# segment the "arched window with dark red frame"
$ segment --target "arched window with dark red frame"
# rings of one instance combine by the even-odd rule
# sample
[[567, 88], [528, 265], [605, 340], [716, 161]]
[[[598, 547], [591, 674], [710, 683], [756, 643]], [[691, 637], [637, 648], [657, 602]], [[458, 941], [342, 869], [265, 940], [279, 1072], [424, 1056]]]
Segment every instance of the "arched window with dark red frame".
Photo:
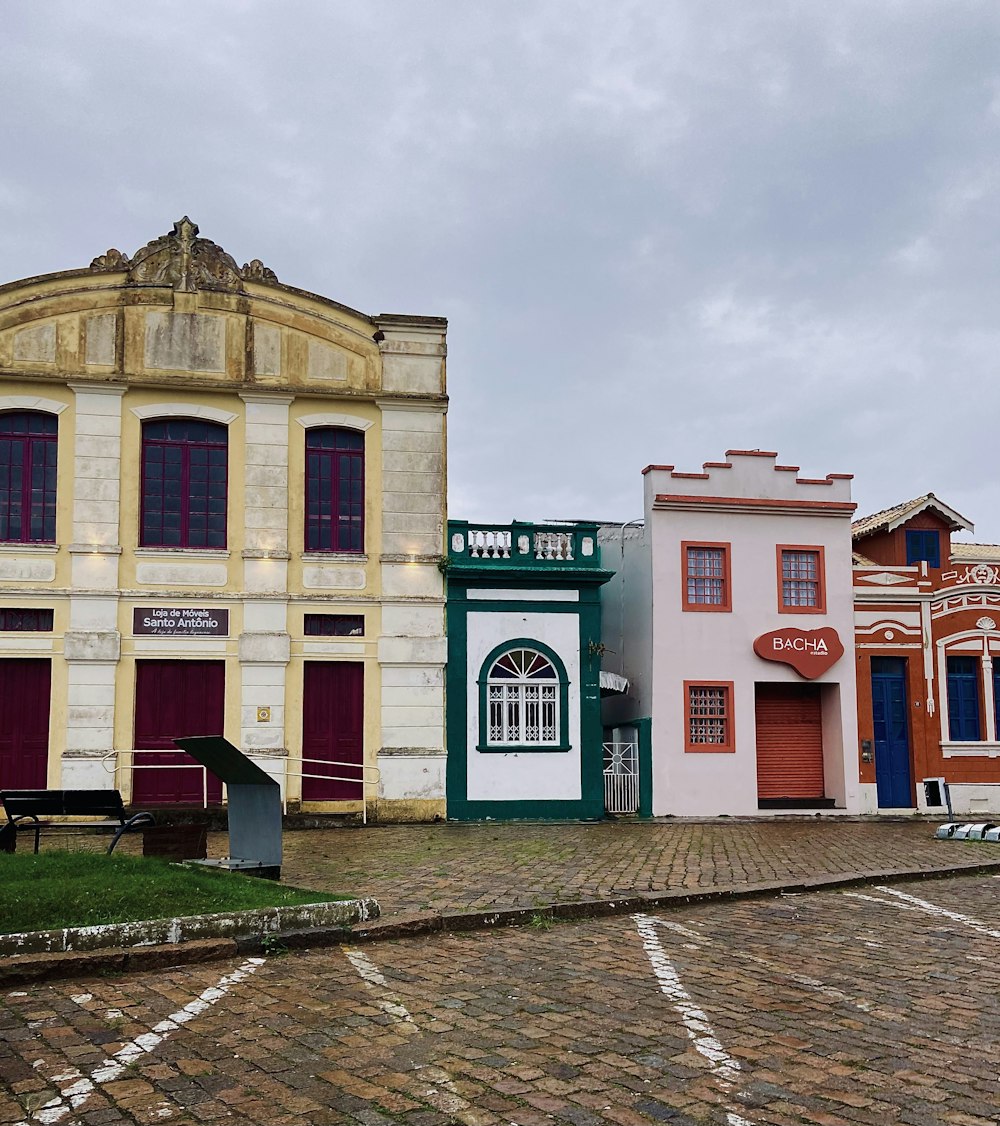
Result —
[[57, 441], [58, 422], [56, 416], [50, 413], [25, 411], [0, 413], [0, 542], [17, 543], [55, 543], [56, 533]]
[[358, 431], [334, 428], [311, 428], [306, 433], [306, 485], [305, 550], [320, 552], [346, 552], [361, 553], [364, 549], [364, 434]]
[[144, 422], [142, 433], [142, 462], [140, 532], [139, 542], [141, 547], [194, 548], [218, 549], [227, 547], [228, 434], [226, 426], [191, 418], [171, 418]]

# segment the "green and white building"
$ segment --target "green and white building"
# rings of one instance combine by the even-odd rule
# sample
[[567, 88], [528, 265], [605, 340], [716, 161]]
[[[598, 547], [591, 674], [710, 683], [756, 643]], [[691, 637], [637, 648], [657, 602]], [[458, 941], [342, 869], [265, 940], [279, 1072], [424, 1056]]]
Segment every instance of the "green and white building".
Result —
[[449, 819], [596, 818], [604, 816], [604, 752], [600, 709], [601, 625], [600, 588], [613, 574], [601, 568], [596, 524], [539, 525], [515, 522], [504, 526], [473, 525], [463, 521], [448, 521], [447, 807]]

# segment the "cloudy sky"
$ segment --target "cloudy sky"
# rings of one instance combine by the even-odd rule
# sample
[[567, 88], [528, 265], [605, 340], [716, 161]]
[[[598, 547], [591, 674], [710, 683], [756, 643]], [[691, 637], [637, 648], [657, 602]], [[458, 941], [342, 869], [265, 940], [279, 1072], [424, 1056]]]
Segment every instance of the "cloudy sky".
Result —
[[64, 0], [3, 0], [0, 46], [0, 281], [83, 265], [111, 245], [130, 253], [187, 213], [240, 262], [259, 256], [285, 280], [365, 311], [448, 316], [451, 515], [490, 520], [590, 517], [624, 521], [641, 514], [641, 467], [655, 461], [691, 471], [731, 447], [772, 449], [811, 476], [851, 471], [862, 513], [932, 490], [976, 522], [976, 539], [1000, 541], [1000, 8], [994, 0], [751, 0], [479, 0], [208, 0], [134, 3]]

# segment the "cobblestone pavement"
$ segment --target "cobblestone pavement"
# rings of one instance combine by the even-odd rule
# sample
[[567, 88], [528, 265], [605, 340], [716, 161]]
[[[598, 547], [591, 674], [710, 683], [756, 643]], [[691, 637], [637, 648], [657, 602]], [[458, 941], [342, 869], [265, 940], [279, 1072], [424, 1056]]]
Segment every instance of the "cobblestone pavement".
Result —
[[118, 1124], [159, 1122], [177, 1126], [216, 1122], [311, 1126], [327, 1124], [525, 1126], [667, 1123], [727, 1126], [889, 1126], [996, 1126], [1000, 1092], [997, 1045], [1000, 1040], [1000, 879], [982, 876], [682, 908], [665, 913], [400, 941], [185, 968], [154, 974], [51, 983], [0, 997], [0, 1123]]
[[[284, 837], [284, 881], [333, 892], [374, 894], [386, 916], [533, 906], [679, 889], [696, 889], [823, 876], [876, 873], [891, 869], [913, 871], [1000, 859], [1000, 846], [935, 840], [929, 822], [848, 822], [830, 820], [785, 822], [642, 822], [403, 825], [287, 832]], [[227, 837], [222, 833], [211, 837], [209, 856], [225, 853]]]

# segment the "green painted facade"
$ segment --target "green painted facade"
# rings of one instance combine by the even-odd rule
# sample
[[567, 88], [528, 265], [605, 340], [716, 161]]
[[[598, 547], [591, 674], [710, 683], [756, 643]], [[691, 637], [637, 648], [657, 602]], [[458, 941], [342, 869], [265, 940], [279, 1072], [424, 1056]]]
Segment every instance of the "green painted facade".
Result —
[[[447, 806], [449, 820], [595, 819], [604, 817], [602, 730], [600, 708], [600, 588], [613, 574], [601, 568], [596, 524], [538, 525], [518, 522], [502, 526], [471, 525], [463, 521], [448, 522], [447, 593], [448, 662], [446, 674], [447, 732]], [[481, 754], [496, 762], [498, 753], [565, 756], [573, 748], [566, 733], [574, 728], [568, 713], [569, 686], [565, 662], [543, 637], [526, 637], [520, 632], [504, 636], [477, 668], [469, 668], [468, 613], [487, 614], [575, 615], [578, 621], [579, 667], [580, 799], [571, 800], [532, 799], [484, 801], [468, 799], [468, 770]], [[556, 746], [507, 749], [487, 746], [485, 731], [485, 676], [491, 662], [507, 649], [522, 646], [538, 649], [551, 659], [560, 675], [560, 743]], [[469, 751], [468, 685], [476, 682], [480, 711], [478, 744]], [[475, 598], [475, 592], [500, 592], [504, 597]], [[566, 591], [576, 592], [575, 601], [565, 601]]]

